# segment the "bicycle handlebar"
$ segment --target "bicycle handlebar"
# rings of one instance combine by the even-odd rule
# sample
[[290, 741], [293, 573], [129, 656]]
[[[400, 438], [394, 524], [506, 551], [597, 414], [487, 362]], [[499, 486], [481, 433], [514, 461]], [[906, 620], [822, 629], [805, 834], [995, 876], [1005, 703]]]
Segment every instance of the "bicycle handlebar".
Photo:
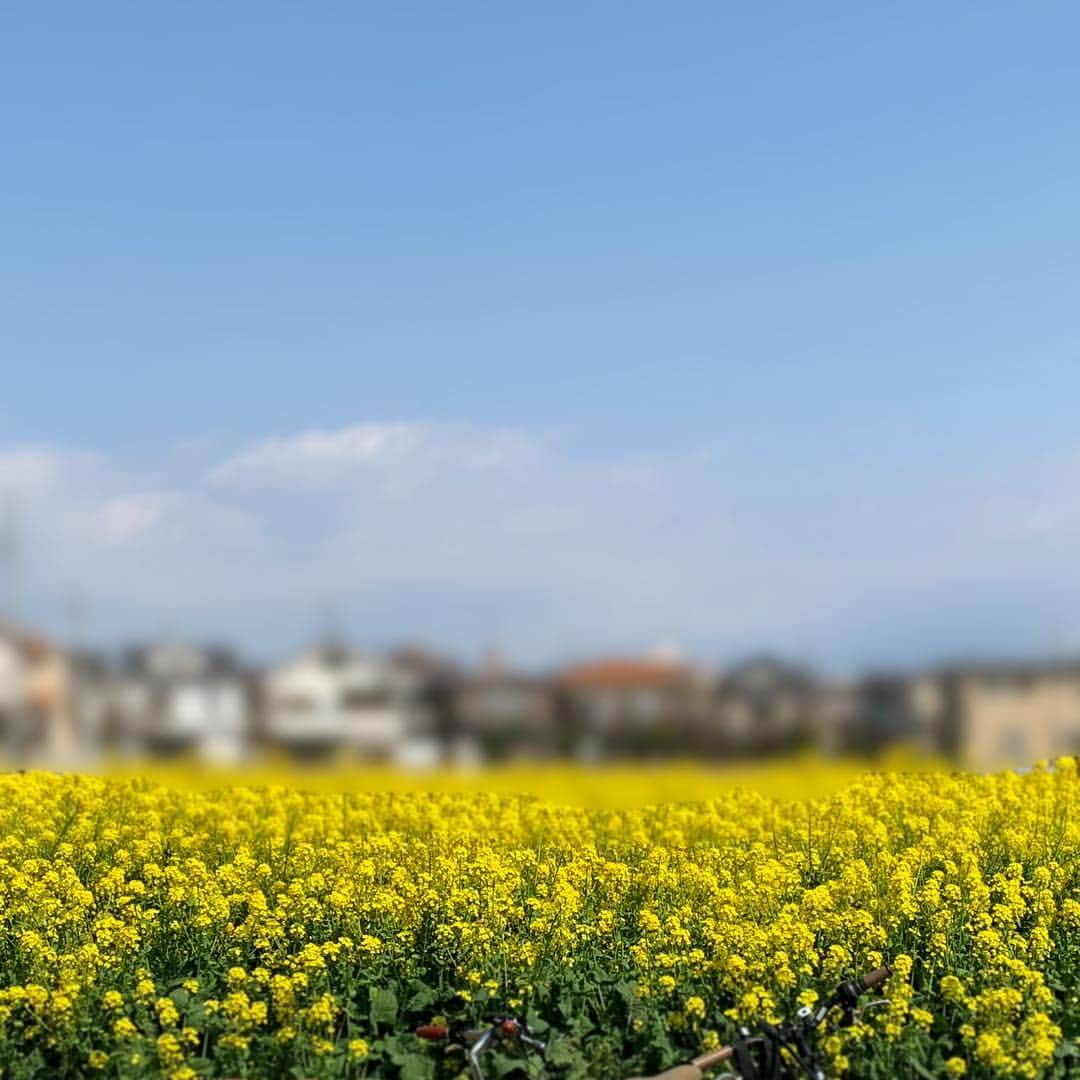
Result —
[[885, 964], [868, 973], [858, 980], [857, 984], [863, 992], [870, 990], [884, 983], [893, 973], [893, 969], [891, 965]]
[[700, 1070], [706, 1069], [730, 1059], [734, 1053], [734, 1047], [726, 1045], [717, 1049], [698, 1056], [694, 1058], [691, 1064]]
[[415, 1034], [421, 1038], [433, 1040], [443, 1040], [449, 1038], [450, 1030], [449, 1026], [445, 1025], [420, 1025], [415, 1030]]

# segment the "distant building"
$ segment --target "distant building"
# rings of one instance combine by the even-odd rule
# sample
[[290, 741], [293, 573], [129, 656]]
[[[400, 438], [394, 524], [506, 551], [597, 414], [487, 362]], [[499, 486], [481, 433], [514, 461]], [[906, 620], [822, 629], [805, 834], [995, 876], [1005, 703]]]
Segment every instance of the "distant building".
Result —
[[251, 739], [253, 717], [251, 680], [230, 650], [183, 642], [166, 642], [129, 650], [123, 659], [116, 684], [114, 737], [120, 748], [130, 753], [172, 754], [192, 753], [210, 761], [236, 761], [246, 753]]
[[964, 663], [916, 673], [880, 673], [863, 676], [842, 695], [833, 695], [831, 707], [835, 740], [827, 749], [871, 754], [889, 745], [903, 743], [917, 750], [950, 758], [964, 767], [982, 771], [1033, 764], [1036, 760], [1080, 753], [1080, 662]]
[[74, 658], [40, 633], [5, 622], [0, 624], [0, 756], [12, 760], [35, 760], [47, 764], [71, 764], [85, 757], [87, 748], [78, 710], [76, 667]]
[[408, 667], [334, 643], [316, 646], [268, 670], [264, 680], [264, 707], [261, 730], [266, 745], [302, 756], [319, 757], [347, 751], [367, 759], [419, 765], [431, 764], [438, 755], [431, 711], [419, 690], [422, 680]]
[[14, 757], [17, 751], [21, 749], [25, 717], [25, 689], [26, 667], [22, 636], [11, 624], [0, 623], [0, 753], [7, 757]]
[[555, 693], [550, 681], [543, 677], [506, 669], [499, 663], [488, 663], [483, 669], [459, 680], [455, 688], [454, 708], [459, 737], [475, 750], [476, 755], [485, 759], [500, 759], [510, 757], [549, 757], [558, 750], [558, 737]]
[[844, 749], [858, 753], [876, 753], [890, 745], [913, 742], [920, 727], [914, 691], [915, 679], [904, 673], [879, 672], [863, 676], [856, 682], [855, 691], [854, 714], [847, 733], [848, 742]]
[[849, 682], [823, 687], [820, 697], [819, 743], [826, 751], [862, 754], [875, 754], [891, 746], [902, 744], [922, 753], [945, 754], [945, 701], [941, 679], [937, 673], [928, 671], [916, 673], [894, 672], [872, 672]]
[[437, 758], [454, 761], [459, 738], [455, 710], [455, 694], [459, 676], [456, 664], [444, 655], [423, 647], [414, 645], [397, 647], [388, 653], [386, 659], [399, 695], [408, 712], [410, 754], [414, 763], [422, 765]]
[[73, 711], [71, 669], [65, 654], [50, 640], [36, 633], [25, 633], [20, 639], [23, 673], [21, 723], [16, 731], [13, 745], [18, 756], [54, 763], [71, 761], [79, 751]]
[[1080, 754], [1080, 662], [994, 663], [959, 665], [943, 669], [938, 676], [942, 707], [937, 739], [941, 748], [966, 767], [982, 770], [1029, 765], [1041, 759]]
[[687, 753], [706, 722], [709, 704], [709, 683], [697, 670], [676, 660], [659, 659], [611, 658], [581, 664], [565, 670], [557, 680], [561, 742], [564, 748], [580, 754], [597, 755], [608, 753], [632, 756], [657, 753]]
[[792, 749], [809, 743], [817, 737], [820, 725], [820, 689], [817, 681], [807, 668], [769, 656], [756, 656], [733, 667], [718, 679], [712, 704], [710, 729], [719, 748], [727, 752], [764, 753]]
[[116, 681], [107, 659], [103, 654], [86, 650], [72, 650], [67, 653], [70, 685], [72, 722], [80, 755], [84, 757], [96, 757], [109, 745], [115, 728], [116, 714]]

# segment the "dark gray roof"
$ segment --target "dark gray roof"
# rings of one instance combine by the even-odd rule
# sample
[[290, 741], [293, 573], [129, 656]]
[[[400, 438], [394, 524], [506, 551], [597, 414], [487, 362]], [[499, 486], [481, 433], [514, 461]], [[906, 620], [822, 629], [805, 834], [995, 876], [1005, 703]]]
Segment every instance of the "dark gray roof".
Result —
[[807, 667], [766, 654], [760, 654], [748, 658], [727, 670], [719, 679], [718, 689], [721, 694], [744, 695], [767, 695], [782, 691], [808, 692], [817, 685], [817, 680], [812, 671]]

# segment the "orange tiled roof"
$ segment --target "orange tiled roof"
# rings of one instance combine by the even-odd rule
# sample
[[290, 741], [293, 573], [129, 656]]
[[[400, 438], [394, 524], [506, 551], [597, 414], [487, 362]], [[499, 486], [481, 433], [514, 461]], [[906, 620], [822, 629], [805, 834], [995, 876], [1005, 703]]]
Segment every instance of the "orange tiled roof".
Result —
[[690, 672], [682, 665], [665, 661], [616, 658], [609, 658], [579, 665], [565, 671], [559, 680], [562, 686], [573, 689], [654, 687], [667, 686], [685, 680]]

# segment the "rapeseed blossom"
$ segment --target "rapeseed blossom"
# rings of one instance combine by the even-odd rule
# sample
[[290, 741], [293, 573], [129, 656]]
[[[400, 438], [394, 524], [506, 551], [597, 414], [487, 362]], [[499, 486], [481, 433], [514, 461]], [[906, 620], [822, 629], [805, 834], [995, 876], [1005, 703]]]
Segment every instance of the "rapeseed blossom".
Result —
[[[475, 790], [367, 791], [324, 785], [313, 791], [278, 783], [206, 789], [136, 777], [0, 775], [0, 1064], [6, 1077], [76, 1074], [189, 1078], [203, 1075], [454, 1076], [461, 1061], [416, 1041], [411, 1028], [438, 1015], [472, 1021], [509, 1010], [527, 1017], [552, 1043], [548, 1072], [612, 1077], [656, 1070], [732, 1038], [737, 1028], [818, 1004], [837, 983], [889, 960], [896, 970], [882, 1003], [849, 1028], [832, 1027], [823, 1041], [833, 1073], [878, 1077], [908, 1075], [913, 1061], [933, 1076], [1036, 1078], [1080, 1070], [1071, 1033], [1080, 1028], [1080, 781], [1072, 759], [1023, 774], [859, 773], [844, 764], [813, 799], [783, 797], [783, 785], [683, 790], [697, 800], [634, 805], [625, 792], [605, 806], [559, 802], [582, 776], [570, 767], [550, 773], [552, 797]], [[673, 781], [654, 770], [666, 795]]]

